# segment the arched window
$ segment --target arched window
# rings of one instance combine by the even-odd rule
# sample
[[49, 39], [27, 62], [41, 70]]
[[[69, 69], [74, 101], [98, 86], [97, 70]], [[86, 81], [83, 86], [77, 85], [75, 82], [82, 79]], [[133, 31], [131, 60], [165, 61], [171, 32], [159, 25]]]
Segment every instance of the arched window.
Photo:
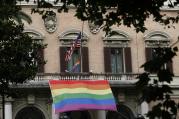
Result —
[[[87, 42], [88, 38], [86, 34], [83, 32], [82, 34], [80, 30], [70, 29], [72, 30], [69, 30], [64, 32], [58, 37], [61, 43], [60, 50], [60, 65], [61, 67], [60, 71], [63, 72], [67, 71], [72, 72], [79, 72], [81, 69], [76, 70], [72, 71], [73, 68], [75, 64], [79, 61], [81, 56], [80, 55], [81, 53], [82, 57], [82, 71], [85, 72], [89, 72], [89, 68], [88, 53], [88, 47], [86, 47]], [[79, 43], [82, 45], [82, 54], [80, 51], [80, 47], [75, 47], [75, 48], [71, 57], [69, 61], [65, 61], [66, 53], [71, 47], [75, 39], [76, 40], [79, 36], [81, 33], [80, 41], [83, 43]], [[81, 62], [79, 66], [80, 68], [81, 66]]]
[[31, 106], [27, 107], [26, 107], [20, 110], [15, 117], [15, 119], [45, 119], [45, 117], [41, 110], [38, 109], [38, 108]]
[[[25, 29], [24, 32], [26, 33], [34, 39], [40, 39], [42, 41], [44, 39], [44, 35], [43, 35], [39, 32], [36, 31], [32, 29]], [[44, 60], [44, 49], [39, 49], [38, 53], [39, 59], [38, 63], [37, 61], [38, 69], [38, 73], [43, 73], [44, 71], [44, 64], [40, 63], [40, 62]]]
[[112, 73], [127, 73], [132, 72], [131, 55], [131, 50], [129, 46], [128, 46], [130, 39], [128, 35], [125, 32], [117, 30], [113, 30], [110, 34], [103, 38], [104, 46], [105, 44], [104, 51], [104, 58], [105, 72]]
[[[160, 31], [153, 31], [149, 33], [144, 36], [145, 43], [145, 47], [146, 61], [148, 61], [152, 59], [156, 56], [156, 48], [157, 48], [161, 47], [159, 48], [169, 47], [170, 41], [171, 43], [171, 38], [167, 33]], [[163, 67], [169, 67], [169, 68], [171, 72], [173, 71], [172, 64], [173, 63], [168, 63]]]

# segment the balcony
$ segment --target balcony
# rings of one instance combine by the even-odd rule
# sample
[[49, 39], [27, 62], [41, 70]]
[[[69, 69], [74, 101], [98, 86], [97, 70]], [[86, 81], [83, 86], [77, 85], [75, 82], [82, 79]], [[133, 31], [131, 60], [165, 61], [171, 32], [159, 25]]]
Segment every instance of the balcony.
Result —
[[[110, 86], [115, 87], [134, 87], [136, 82], [138, 81], [137, 76], [140, 74], [128, 73], [115, 74], [107, 73], [39, 73], [41, 74], [37, 74], [37, 76], [32, 80], [30, 80], [22, 84], [15, 84], [10, 86], [13, 88], [47, 88], [49, 87], [48, 82], [50, 80], [108, 80], [110, 84]], [[173, 76], [173, 80], [170, 85], [173, 88], [179, 88], [179, 76], [175, 76], [174, 78]], [[151, 79], [155, 79], [158, 77], [155, 75], [151, 75]]]
[[101, 73], [102, 74], [92, 73], [43, 73], [41, 74], [37, 74], [37, 75], [34, 80], [35, 81], [50, 80], [54, 79], [67, 80], [101, 80], [116, 81], [128, 81], [135, 80], [136, 78], [139, 74], [126, 73], [124, 74], [125, 73], [118, 74], [120, 73], [116, 74], [106, 73], [105, 74]]
[[108, 80], [111, 86], [113, 87], [117, 86], [124, 87], [129, 87], [134, 86], [134, 85], [137, 80], [136, 77], [140, 74], [124, 73], [119, 74], [103, 73], [98, 74], [96, 73], [39, 73], [41, 74], [37, 74], [37, 76], [32, 80], [27, 81], [26, 83], [20, 84], [12, 85], [12, 87], [19, 88], [45, 88], [49, 87], [48, 82], [50, 80]]

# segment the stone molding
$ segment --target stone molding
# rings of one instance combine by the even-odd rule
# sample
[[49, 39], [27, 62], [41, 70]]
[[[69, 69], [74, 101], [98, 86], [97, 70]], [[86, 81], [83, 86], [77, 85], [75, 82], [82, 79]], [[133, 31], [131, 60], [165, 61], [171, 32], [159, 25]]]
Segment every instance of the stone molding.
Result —
[[109, 35], [105, 36], [102, 37], [104, 38], [102, 38], [105, 45], [111, 47], [109, 46], [114, 47], [116, 47], [114, 46], [119, 47], [127, 47], [128, 46], [131, 39], [128, 34], [123, 31], [119, 30], [112, 30]]
[[44, 39], [45, 38], [43, 34], [33, 29], [26, 29], [25, 28], [24, 33], [26, 33], [34, 39]]
[[[72, 41], [76, 39], [78, 35], [81, 31], [79, 30], [73, 29], [69, 29], [71, 30], [68, 30], [62, 33], [58, 36], [59, 41], [61, 42], [63, 46], [71, 46]], [[85, 46], [86, 45], [89, 38], [88, 38], [87, 34], [83, 32], [82, 35], [83, 33], [82, 41], [82, 45]]]
[[153, 48], [158, 47], [168, 47], [171, 41], [171, 37], [166, 33], [161, 31], [152, 31], [150, 32], [144, 36], [145, 43], [146, 47], [155, 47]]

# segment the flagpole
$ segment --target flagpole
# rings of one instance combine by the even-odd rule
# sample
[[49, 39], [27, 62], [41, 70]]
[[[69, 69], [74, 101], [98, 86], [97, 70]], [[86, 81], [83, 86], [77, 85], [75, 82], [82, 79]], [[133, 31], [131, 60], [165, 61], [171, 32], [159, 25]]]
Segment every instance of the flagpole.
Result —
[[82, 54], [82, 47], [83, 33], [84, 22], [83, 20], [82, 27], [81, 36], [81, 40], [80, 44], [81, 42], [80, 49], [80, 71], [82, 74], [83, 70], [83, 62], [82, 57], [83, 59]]

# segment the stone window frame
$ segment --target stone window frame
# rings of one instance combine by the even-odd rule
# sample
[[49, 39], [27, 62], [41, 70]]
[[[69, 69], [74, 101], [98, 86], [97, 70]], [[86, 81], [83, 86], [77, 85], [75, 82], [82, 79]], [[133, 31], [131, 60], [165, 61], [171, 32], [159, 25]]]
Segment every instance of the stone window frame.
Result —
[[160, 47], [168, 47], [171, 42], [172, 39], [171, 38], [168, 34], [162, 31], [152, 31], [148, 33], [144, 36], [145, 43], [145, 47], [153, 48]]
[[[75, 40], [78, 36], [81, 31], [81, 30], [74, 29], [71, 29], [67, 30], [61, 33], [58, 37], [59, 42], [60, 42], [59, 46], [60, 46], [59, 50], [60, 62], [60, 70], [61, 72], [65, 72], [66, 68], [67, 70], [66, 66], [67, 64], [64, 57], [66, 52], [66, 48], [69, 47], [71, 47], [73, 40]], [[82, 67], [83, 72], [89, 72], [89, 53], [87, 43], [89, 39], [88, 35], [84, 32], [83, 31], [82, 47], [82, 58], [83, 60], [82, 65], [83, 69]]]
[[[148, 33], [144, 36], [145, 44], [145, 49], [146, 61], [152, 60], [150, 59], [154, 56], [152, 56], [153, 49], [161, 47], [159, 48], [166, 48], [170, 47], [170, 42], [171, 44], [172, 39], [168, 34], [162, 31], [152, 31]], [[173, 66], [171, 62], [167, 63], [163, 66], [165, 67], [163, 68], [168, 67], [171, 72], [173, 72]]]
[[[64, 32], [61, 33], [58, 37], [59, 41], [61, 42], [62, 46], [66, 46], [67, 47], [71, 46], [71, 45], [74, 39], [75, 40], [78, 36], [78, 34], [82, 31], [80, 30], [75, 29], [71, 29], [69, 30], [68, 30]], [[83, 31], [82, 35], [83, 33], [82, 42], [82, 46], [86, 46], [89, 39], [88, 35]]]
[[102, 39], [103, 39], [104, 45], [104, 58], [105, 72], [111, 72], [111, 68], [109, 68], [111, 63], [110, 59], [109, 58], [111, 48], [122, 48], [123, 66], [123, 70], [124, 72], [122, 73], [131, 73], [132, 71], [132, 63], [131, 50], [131, 46], [130, 48], [129, 43], [131, 40], [130, 36], [125, 32], [120, 30], [111, 30], [112, 34], [106, 35], [106, 36], [104, 35]]
[[105, 46], [116, 47], [127, 47], [128, 46], [131, 39], [128, 34], [123, 31], [119, 30], [111, 30], [111, 34], [112, 32], [111, 36], [110, 34], [106, 36], [102, 36], [104, 37], [102, 38]]
[[[31, 35], [32, 39], [37, 39], [42, 40], [37, 42], [43, 42], [43, 41], [45, 38], [43, 34], [35, 30], [31, 29], [26, 29], [25, 28], [24, 33], [27, 33], [30, 37]], [[45, 65], [41, 65], [41, 63], [39, 66], [38, 73], [44, 73], [45, 71]], [[44, 49], [40, 49], [38, 52], [41, 57], [43, 57], [43, 60], [45, 58], [44, 55]]]
[[24, 33], [26, 33], [34, 39], [44, 39], [45, 38], [43, 34], [35, 30], [31, 29], [26, 29], [25, 28]]

